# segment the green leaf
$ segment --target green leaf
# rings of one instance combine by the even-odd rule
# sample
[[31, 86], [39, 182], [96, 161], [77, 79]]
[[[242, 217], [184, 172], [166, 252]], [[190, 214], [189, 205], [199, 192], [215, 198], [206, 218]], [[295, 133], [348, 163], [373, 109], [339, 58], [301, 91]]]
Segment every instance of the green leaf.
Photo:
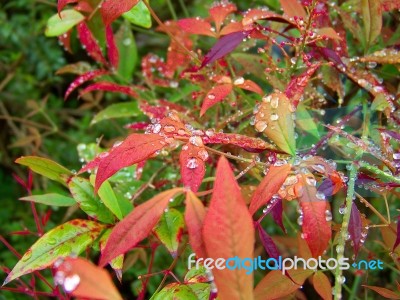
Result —
[[51, 230], [45, 234], [35, 243], [31, 247], [23, 256], [13, 269], [8, 275], [3, 285], [23, 275], [49, 267], [60, 257], [66, 257], [72, 254], [78, 255], [88, 247], [98, 236], [101, 232], [104, 226], [94, 221], [75, 219], [59, 226]]
[[[121, 254], [110, 261], [110, 266], [114, 269], [117, 274], [117, 276], [122, 276], [122, 272], [121, 271], [123, 267], [124, 258], [124, 254]], [[107, 229], [101, 237], [99, 243], [100, 241], [100, 247], [101, 251], [104, 249], [112, 230], [113, 229]], [[119, 278], [120, 280], [122, 279], [120, 278]]]
[[371, 105], [371, 110], [374, 111], [383, 111], [388, 108], [389, 108], [389, 104], [384, 94], [379, 94], [379, 95], [375, 97]]
[[151, 297], [151, 300], [173, 300], [177, 299], [194, 300], [205, 300], [209, 299], [210, 289], [210, 285], [206, 283], [180, 284], [173, 283], [166, 286], [159, 292], [155, 294]]
[[67, 32], [76, 25], [85, 19], [84, 15], [73, 9], [65, 10], [59, 13], [61, 14], [56, 14], [49, 18], [46, 26], [45, 35], [49, 37], [59, 36]]
[[155, 232], [158, 237], [174, 258], [176, 256], [180, 238], [184, 225], [184, 219], [182, 214], [177, 210], [172, 208], [165, 212], [162, 216], [160, 220], [155, 229]]
[[15, 162], [22, 165], [28, 166], [31, 170], [52, 180], [57, 181], [65, 185], [69, 177], [72, 176], [72, 172], [55, 162], [49, 159], [35, 156], [25, 156], [18, 158]]
[[[129, 25], [127, 22], [124, 22], [119, 29], [115, 36], [116, 42], [117, 47], [119, 52], [119, 57], [118, 74], [128, 81], [132, 81], [133, 73], [138, 62], [138, 52], [136, 43], [135, 38]], [[137, 7], [138, 5], [134, 6]]]
[[105, 120], [115, 118], [130, 117], [139, 115], [139, 110], [136, 102], [132, 102], [124, 103], [126, 102], [122, 103], [119, 103], [111, 105], [110, 105], [106, 108], [97, 114], [93, 119], [91, 123], [92, 124]]
[[[106, 207], [120, 220], [121, 220], [134, 208], [130, 201], [125, 198], [117, 197], [112, 188], [109, 181], [105, 181], [99, 189], [98, 194], [100, 198]], [[90, 179], [93, 186], [95, 181], [95, 176], [91, 176]]]
[[95, 218], [101, 222], [110, 223], [114, 223], [114, 217], [110, 210], [101, 202], [99, 197], [94, 193], [94, 189], [91, 183], [86, 179], [78, 177], [73, 177], [69, 183], [69, 188], [71, 193], [76, 201], [79, 205], [82, 210], [91, 217]]
[[122, 16], [127, 20], [133, 24], [136, 25], [146, 28], [150, 28], [152, 24], [151, 17], [150, 13], [143, 1], [141, 1], [136, 5], [129, 11], [123, 14]]
[[382, 12], [381, 5], [380, 1], [374, 0], [361, 0], [361, 11], [363, 19], [364, 27], [364, 32], [366, 44], [366, 48], [368, 48], [380, 34], [382, 27]]
[[320, 139], [320, 135], [316, 124], [313, 118], [306, 108], [305, 109], [304, 105], [300, 104], [297, 108], [296, 113], [296, 124], [303, 130], [314, 137], [318, 140]]
[[50, 194], [37, 195], [33, 195], [20, 198], [20, 200], [29, 201], [42, 204], [54, 206], [71, 206], [75, 204], [76, 204], [76, 202], [73, 198], [59, 194], [55, 193], [48, 193]]

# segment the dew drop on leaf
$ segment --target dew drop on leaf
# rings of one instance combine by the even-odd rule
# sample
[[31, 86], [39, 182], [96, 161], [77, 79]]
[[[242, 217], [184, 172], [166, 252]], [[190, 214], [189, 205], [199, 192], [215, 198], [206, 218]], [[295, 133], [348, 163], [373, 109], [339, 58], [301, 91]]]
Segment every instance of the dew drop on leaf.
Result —
[[190, 169], [194, 169], [198, 167], [198, 164], [196, 158], [190, 158], [187, 162], [186, 167]]
[[75, 274], [71, 276], [69, 276], [64, 279], [63, 286], [66, 292], [71, 292], [75, 290], [79, 284], [80, 283], [80, 279], [79, 275]]

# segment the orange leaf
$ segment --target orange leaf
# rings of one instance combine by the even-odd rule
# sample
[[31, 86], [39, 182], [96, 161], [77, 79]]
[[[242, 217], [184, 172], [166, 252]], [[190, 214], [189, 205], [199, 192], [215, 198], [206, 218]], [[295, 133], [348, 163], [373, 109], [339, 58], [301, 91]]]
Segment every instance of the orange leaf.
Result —
[[267, 174], [263, 179], [257, 188], [253, 195], [250, 205], [249, 210], [252, 215], [262, 206], [269, 202], [273, 195], [277, 193], [284, 182], [291, 168], [291, 164], [287, 164], [282, 166], [271, 166]]
[[[222, 156], [219, 160], [217, 168], [213, 194], [211, 200], [210, 206], [204, 220], [203, 235], [208, 257], [215, 259], [238, 257], [242, 259], [248, 258], [252, 259], [254, 255], [254, 229], [251, 217], [248, 211], [237, 182], [226, 158]], [[226, 299], [253, 299], [253, 274], [246, 275], [246, 269], [234, 269], [236, 270], [225, 269], [221, 270], [213, 269], [213, 273], [218, 291], [218, 297], [223, 300]]]
[[208, 159], [208, 153], [205, 149], [202, 142], [201, 138], [197, 136], [190, 137], [190, 142], [183, 146], [180, 155], [180, 171], [183, 183], [185, 187], [189, 187], [193, 192], [197, 192], [201, 184], [205, 174], [205, 165], [204, 161]]
[[307, 17], [307, 15], [302, 5], [296, 0], [280, 0], [281, 6], [284, 12], [284, 14], [288, 16], [289, 17], [295, 17], [295, 16], [304, 18], [305, 20]]
[[364, 287], [372, 290], [376, 292], [381, 296], [388, 299], [400, 299], [400, 294], [394, 292], [388, 289], [380, 287], [375, 286], [361, 285]]
[[234, 83], [235, 85], [236, 86], [242, 89], [248, 90], [256, 93], [260, 95], [263, 95], [264, 93], [262, 89], [254, 82], [251, 80], [246, 80], [242, 83], [238, 84]]
[[176, 188], [162, 192], [146, 202], [138, 206], [128, 215], [114, 227], [112, 231], [105, 247], [102, 253], [99, 265], [103, 266], [119, 255], [127, 252], [148, 236], [153, 228], [157, 223], [168, 204], [171, 199], [184, 190], [181, 188]]
[[[287, 296], [294, 292], [302, 286], [304, 282], [313, 272], [312, 270], [306, 270], [300, 269], [296, 270], [292, 269], [287, 271], [290, 277], [286, 276], [279, 270], [274, 270], [268, 273], [259, 283], [256, 287], [254, 291], [254, 300], [264, 300], [275, 299]], [[292, 277], [293, 281], [290, 279]]]
[[244, 30], [243, 25], [241, 22], [232, 22], [224, 26], [220, 32], [220, 34], [221, 36], [229, 34], [235, 32], [242, 31]]
[[225, 19], [229, 14], [234, 12], [237, 10], [236, 5], [229, 3], [227, 4], [225, 3], [221, 3], [216, 5], [209, 10], [209, 12], [215, 23], [217, 32], [219, 32], [220, 29], [222, 24]]
[[328, 208], [327, 202], [318, 200], [316, 187], [312, 184], [314, 180], [310, 180], [302, 173], [301, 180], [296, 191], [297, 195], [299, 198], [300, 204], [303, 214], [303, 222], [302, 229], [303, 235], [310, 249], [313, 257], [316, 257], [322, 255], [329, 243], [331, 236], [331, 228], [330, 224], [326, 219], [326, 212]]
[[207, 257], [204, 243], [202, 235], [203, 222], [206, 212], [203, 204], [196, 196], [193, 192], [189, 191], [186, 196], [186, 202], [185, 221], [188, 231], [189, 237], [189, 241], [192, 248], [196, 254], [198, 258], [202, 257], [203, 259]]
[[192, 34], [204, 35], [208, 36], [215, 37], [215, 33], [211, 30], [211, 27], [210, 23], [202, 19], [192, 18], [188, 18], [186, 19], [182, 19], [178, 21], [178, 24], [181, 29], [186, 32]]
[[232, 90], [232, 84], [228, 83], [224, 84], [223, 84], [215, 86], [208, 92], [203, 102], [201, 109], [200, 116], [204, 115], [205, 112], [211, 107], [217, 103], [223, 100]]
[[105, 270], [96, 266], [90, 262], [82, 258], [75, 258], [67, 257], [60, 265], [56, 267], [56, 272], [54, 278], [56, 284], [62, 285], [65, 291], [72, 294], [73, 296], [87, 299], [106, 300], [122, 300], [122, 298], [115, 286], [108, 272]]
[[316, 30], [317, 34], [321, 36], [325, 36], [331, 39], [338, 40], [342, 40], [342, 39], [334, 29], [330, 27], [325, 27]]
[[330, 282], [328, 278], [323, 272], [319, 271], [314, 274], [313, 279], [313, 283], [314, 287], [317, 292], [321, 297], [324, 300], [328, 300], [332, 299], [332, 287]]

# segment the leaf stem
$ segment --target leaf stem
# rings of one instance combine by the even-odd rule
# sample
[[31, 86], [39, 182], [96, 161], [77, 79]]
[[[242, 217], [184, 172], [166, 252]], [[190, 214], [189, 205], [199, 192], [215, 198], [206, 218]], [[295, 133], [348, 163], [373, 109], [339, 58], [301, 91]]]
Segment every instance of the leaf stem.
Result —
[[[357, 171], [358, 169], [355, 163], [350, 165], [350, 169], [349, 180], [345, 204], [346, 208], [346, 212], [343, 218], [342, 224], [338, 239], [338, 243], [336, 247], [337, 254], [336, 261], [341, 261], [344, 257], [344, 253], [345, 243], [348, 233], [348, 229], [353, 201], [353, 198], [355, 194], [354, 187], [355, 189], [355, 182], [357, 175]], [[334, 300], [338, 300], [342, 299], [342, 287], [344, 278], [342, 274], [342, 271], [338, 266], [335, 271], [335, 284], [333, 292], [334, 296]]]

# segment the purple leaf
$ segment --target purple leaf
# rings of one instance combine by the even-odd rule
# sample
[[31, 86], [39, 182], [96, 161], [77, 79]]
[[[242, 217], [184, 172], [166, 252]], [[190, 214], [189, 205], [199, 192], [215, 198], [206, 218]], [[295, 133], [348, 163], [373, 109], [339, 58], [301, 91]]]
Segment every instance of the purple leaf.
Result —
[[282, 230], [286, 233], [286, 229], [284, 226], [282, 219], [283, 207], [281, 198], [277, 198], [279, 199], [275, 200], [275, 204], [271, 207], [271, 213], [272, 217], [276, 224], [280, 226]]
[[341, 66], [345, 66], [345, 65], [338, 54], [335, 51], [328, 48], [322, 47], [318, 47], [319, 52], [321, 53], [324, 58], [335, 63], [336, 65], [336, 67]]
[[383, 129], [379, 129], [379, 130], [381, 133], [385, 133], [391, 137], [395, 139], [400, 141], [400, 134], [396, 132], [388, 130]]
[[327, 197], [331, 196], [333, 193], [335, 185], [331, 179], [328, 178], [324, 180], [318, 188], [318, 192], [321, 192]]
[[397, 237], [393, 247], [393, 251], [392, 249], [393, 253], [396, 248], [400, 243], [400, 214], [397, 219]]
[[258, 222], [256, 222], [255, 225], [258, 231], [260, 239], [268, 255], [272, 258], [278, 259], [280, 255], [279, 251], [276, 246], [273, 240], [272, 239], [265, 231]]
[[211, 49], [205, 56], [203, 61], [201, 65], [201, 68], [223, 57], [234, 50], [250, 33], [252, 31], [241, 31], [237, 32], [234, 32], [226, 35], [219, 39], [216, 43]]
[[361, 241], [362, 237], [362, 229], [363, 229], [360, 212], [354, 202], [353, 201], [352, 206], [350, 218], [348, 229], [350, 236], [351, 239], [353, 243], [353, 247], [355, 256], [357, 256], [357, 255], [362, 243]]

